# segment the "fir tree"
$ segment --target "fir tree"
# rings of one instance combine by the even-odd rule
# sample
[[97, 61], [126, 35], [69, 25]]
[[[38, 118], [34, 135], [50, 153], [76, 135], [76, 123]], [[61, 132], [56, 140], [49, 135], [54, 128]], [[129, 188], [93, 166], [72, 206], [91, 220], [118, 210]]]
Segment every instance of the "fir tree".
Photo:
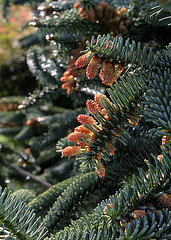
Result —
[[[171, 22], [170, 1], [119, 1], [82, 0], [78, 1], [23, 1], [32, 5], [35, 17], [29, 24], [35, 28], [35, 33], [20, 40], [21, 47], [27, 52], [27, 61], [29, 69], [38, 81], [38, 87], [24, 99], [19, 97], [9, 97], [1, 99], [0, 140], [1, 144], [0, 161], [1, 168], [6, 170], [0, 174], [2, 178], [16, 178], [16, 171], [20, 176], [20, 180], [27, 176], [39, 190], [23, 189], [17, 191], [6, 189], [2, 180], [0, 192], [0, 216], [2, 239], [27, 239], [66, 240], [73, 239], [77, 240], [130, 239], [171, 239], [171, 179], [170, 175], [171, 165], [171, 77], [170, 73], [171, 63], [170, 26]], [[4, 6], [11, 4], [22, 4], [16, 0], [12, 2], [5, 0]]]

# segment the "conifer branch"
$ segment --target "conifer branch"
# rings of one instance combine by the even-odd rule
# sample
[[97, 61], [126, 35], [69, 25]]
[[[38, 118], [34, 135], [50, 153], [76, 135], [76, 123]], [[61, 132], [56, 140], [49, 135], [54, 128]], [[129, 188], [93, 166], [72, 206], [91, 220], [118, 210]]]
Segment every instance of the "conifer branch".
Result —
[[2, 223], [4, 223], [5, 227], [15, 236], [20, 239], [26, 240], [29, 239], [38, 240], [44, 239], [44, 238], [47, 233], [45, 229], [44, 224], [40, 224], [40, 219], [37, 219], [35, 215], [31, 210], [26, 207], [25, 203], [19, 201], [19, 198], [13, 196], [12, 197], [10, 192], [8, 193], [6, 188], [3, 192], [1, 187], [0, 190], [0, 219]]
[[96, 174], [97, 173], [91, 172], [90, 173], [82, 174], [77, 178], [76, 176], [75, 181], [71, 182], [70, 184], [62, 193], [56, 200], [52, 207], [48, 212], [44, 219], [45, 227], [46, 225], [47, 229], [52, 229], [61, 219], [63, 215], [63, 213], [70, 209], [72, 206], [82, 198], [83, 198], [86, 193], [87, 192], [91, 192], [99, 182], [99, 179]]
[[54, 18], [53, 14], [50, 18], [50, 15], [48, 20], [44, 21], [45, 20], [40, 18], [35, 20], [31, 22], [30, 21], [30, 25], [37, 27], [39, 27], [39, 30], [44, 31], [45, 31], [49, 34], [53, 34], [54, 37], [58, 35], [60, 35], [67, 34], [71, 32], [75, 35], [79, 32], [85, 32], [83, 33], [88, 35], [86, 36], [90, 36], [90, 33], [99, 34], [97, 33], [102, 32], [103, 26], [103, 24], [99, 23], [91, 23], [88, 21], [84, 19], [82, 19], [77, 10], [73, 8], [74, 9], [67, 10], [57, 14], [55, 18]]
[[[81, 239], [81, 236], [92, 236], [92, 231], [94, 239], [98, 239], [97, 236], [104, 236], [109, 237], [106, 239], [113, 239], [127, 237], [134, 237], [137, 239], [147, 239], [146, 236], [151, 237], [164, 237], [169, 240], [170, 234], [170, 229], [171, 225], [170, 216], [171, 212], [166, 209], [168, 208], [158, 211], [153, 207], [144, 206], [144, 202], [150, 201], [150, 199], [158, 197], [158, 196], [169, 188], [171, 182], [170, 173], [171, 166], [170, 157], [170, 149], [167, 154], [164, 150], [162, 162], [161, 164], [154, 156], [156, 163], [156, 168], [151, 163], [147, 161], [148, 169], [148, 175], [141, 167], [139, 170], [139, 176], [133, 175], [133, 180], [132, 184], [126, 183], [125, 187], [107, 200], [98, 205], [92, 214], [78, 220], [72, 222], [71, 225], [58, 233], [51, 239], [58, 240], [73, 238], [80, 235], [77, 239]], [[108, 235], [103, 235], [104, 228]], [[111, 236], [113, 232], [113, 238]], [[128, 219], [130, 215], [130, 220]]]
[[[171, 15], [169, 11], [169, 3], [166, 2], [168, 1], [161, 1], [159, 4], [159, 1], [149, 1], [146, 3], [143, 1], [138, 2], [141, 4], [141, 8], [142, 8], [145, 21], [146, 21], [152, 25], [155, 26], [163, 26], [170, 25], [171, 23]], [[142, 2], [142, 5], [141, 3]]]
[[[125, 143], [124, 137], [125, 129], [121, 126], [125, 123], [129, 124], [132, 126], [137, 126], [139, 120], [136, 112], [137, 106], [139, 102], [145, 91], [144, 85], [148, 79], [141, 75], [140, 77], [136, 76], [132, 77], [130, 74], [126, 74], [122, 81], [117, 81], [108, 92], [110, 96], [110, 100], [101, 94], [95, 96], [95, 101], [87, 100], [87, 106], [93, 117], [90, 122], [90, 117], [83, 115], [79, 115], [77, 119], [80, 123], [84, 124], [89, 131], [89, 133], [86, 133], [80, 137], [78, 137], [74, 140], [70, 139], [70, 135], [68, 136], [70, 141], [78, 142], [78, 146], [79, 145], [87, 149], [80, 154], [80, 158], [78, 157], [79, 160], [84, 161], [92, 166], [96, 166], [97, 162], [100, 163], [101, 159], [104, 161], [108, 161], [110, 156], [115, 149], [114, 144], [116, 138], [118, 138], [121, 142]], [[89, 119], [87, 123], [83, 121], [82, 117]], [[72, 134], [79, 135], [76, 131]], [[65, 150], [63, 150], [64, 155], [66, 155]], [[90, 135], [92, 139], [88, 139]], [[83, 144], [81, 145], [81, 141]]]
[[145, 96], [146, 100], [144, 103], [148, 106], [144, 109], [149, 118], [147, 121], [152, 121], [157, 127], [157, 133], [160, 135], [164, 135], [164, 131], [166, 135], [171, 136], [171, 117], [170, 108], [171, 110], [170, 104], [171, 98], [170, 94], [171, 88], [171, 81], [170, 68], [168, 68], [165, 72], [158, 71], [158, 73], [153, 75], [153, 79], [150, 83], [148, 87], [148, 89], [146, 97]]
[[68, 187], [72, 184], [73, 181], [79, 181], [77, 180], [81, 177], [79, 175], [75, 175], [77, 176], [72, 177], [61, 182], [53, 186], [49, 189], [45, 191], [41, 194], [37, 196], [38, 197], [32, 200], [28, 205], [38, 216], [43, 215], [41, 214], [45, 215], [49, 209], [53, 206], [54, 203], [57, 199], [64, 191]]
[[[134, 64], [136, 64], [138, 68], [139, 67], [143, 65], [144, 67], [148, 67], [153, 64], [152, 57], [152, 50], [150, 49], [148, 55], [147, 52], [147, 46], [144, 46], [142, 54], [141, 51], [141, 44], [140, 42], [136, 45], [135, 41], [130, 42], [129, 38], [124, 42], [122, 37], [117, 37], [113, 39], [109, 35], [105, 36], [98, 35], [96, 43], [94, 37], [92, 37], [90, 42], [88, 41], [86, 42], [87, 48], [86, 52], [90, 52], [88, 61], [90, 61], [91, 57], [95, 54], [99, 57], [103, 59], [108, 59], [109, 61], [113, 61], [113, 65], [115, 65], [115, 63], [119, 62], [127, 64], [129, 63], [133, 65]], [[90, 54], [92, 51], [92, 55]]]

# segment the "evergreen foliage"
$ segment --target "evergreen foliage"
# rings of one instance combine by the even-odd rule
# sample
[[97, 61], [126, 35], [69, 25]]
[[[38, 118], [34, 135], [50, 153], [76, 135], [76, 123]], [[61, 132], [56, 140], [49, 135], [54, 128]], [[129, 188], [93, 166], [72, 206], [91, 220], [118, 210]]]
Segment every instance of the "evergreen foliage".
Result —
[[[0, 227], [1, 239], [87, 240], [120, 240], [171, 239], [171, 93], [171, 59], [170, 26], [171, 14], [169, 1], [125, 1], [98, 0], [62, 1], [15, 1], [4, 0], [4, 18], [7, 19], [10, 4], [28, 4], [32, 6], [35, 17], [29, 24], [37, 29], [35, 33], [20, 39], [21, 47], [27, 51], [27, 63], [30, 71], [37, 80], [37, 88], [25, 98], [9, 96], [1, 99], [0, 114], [0, 168], [4, 170], [0, 174], [1, 187], [0, 192]], [[21, 184], [22, 188], [17, 190], [17, 184]]]
[[45, 232], [45, 228], [44, 228], [42, 223], [40, 226], [40, 219], [36, 218], [34, 213], [27, 209], [26, 210], [26, 205], [18, 200], [20, 199], [16, 197], [9, 192], [8, 194], [6, 189], [3, 192], [1, 187], [0, 192], [1, 209], [0, 211], [1, 221], [4, 223], [7, 230], [10, 230], [9, 236], [13, 236], [13, 235], [20, 239], [43, 239], [46, 234]]

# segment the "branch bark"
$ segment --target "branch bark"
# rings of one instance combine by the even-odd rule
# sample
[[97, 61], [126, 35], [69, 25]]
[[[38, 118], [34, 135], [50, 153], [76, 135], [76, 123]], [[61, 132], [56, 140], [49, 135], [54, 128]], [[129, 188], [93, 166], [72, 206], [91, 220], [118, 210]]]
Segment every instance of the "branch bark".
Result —
[[36, 182], [46, 187], [47, 189], [53, 186], [53, 185], [42, 179], [41, 179], [25, 170], [22, 169], [18, 167], [13, 164], [11, 164], [8, 162], [4, 160], [3, 159], [4, 164], [15, 170], [21, 175], [25, 177], [29, 176], [30, 178], [31, 179]]

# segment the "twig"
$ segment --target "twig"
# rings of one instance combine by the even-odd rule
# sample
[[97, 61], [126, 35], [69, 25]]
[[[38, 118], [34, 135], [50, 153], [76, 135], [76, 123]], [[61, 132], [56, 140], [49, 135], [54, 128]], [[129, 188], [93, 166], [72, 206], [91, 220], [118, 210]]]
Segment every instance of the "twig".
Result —
[[42, 185], [46, 187], [47, 188], [51, 188], [53, 185], [44, 180], [41, 179], [30, 173], [29, 172], [22, 169], [18, 167], [13, 164], [11, 164], [8, 162], [4, 160], [3, 159], [4, 164], [10, 167], [11, 168], [15, 169], [15, 170], [23, 176], [27, 176], [26, 177], [28, 176], [33, 180], [36, 182], [37, 182]]

